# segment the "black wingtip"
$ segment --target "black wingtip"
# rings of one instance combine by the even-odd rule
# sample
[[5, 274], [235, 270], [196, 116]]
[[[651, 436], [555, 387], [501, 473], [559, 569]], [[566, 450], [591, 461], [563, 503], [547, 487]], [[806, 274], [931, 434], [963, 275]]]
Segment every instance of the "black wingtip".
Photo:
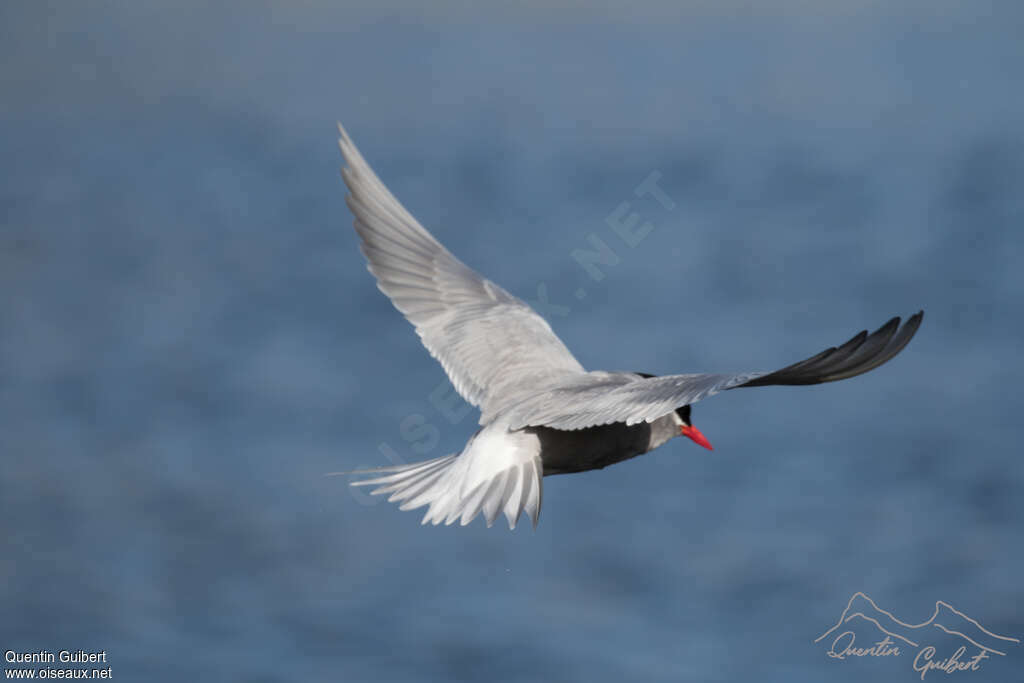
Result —
[[836, 381], [863, 374], [889, 361], [905, 347], [916, 333], [923, 319], [924, 311], [920, 310], [900, 326], [901, 318], [897, 316], [889, 320], [870, 335], [864, 330], [839, 347], [831, 347], [812, 357], [738, 386], [750, 387], [776, 385], [809, 385]]

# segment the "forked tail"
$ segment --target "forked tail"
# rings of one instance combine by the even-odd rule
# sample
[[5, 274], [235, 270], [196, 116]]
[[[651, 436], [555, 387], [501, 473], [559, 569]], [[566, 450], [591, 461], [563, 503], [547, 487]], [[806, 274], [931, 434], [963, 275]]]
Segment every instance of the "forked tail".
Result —
[[388, 502], [400, 502], [400, 510], [410, 510], [429, 505], [421, 523], [452, 524], [457, 518], [464, 527], [482, 511], [489, 528], [502, 511], [513, 529], [524, 509], [536, 528], [540, 510], [542, 495], [542, 466], [539, 458], [533, 458], [513, 465], [470, 487], [466, 485], [469, 472], [465, 459], [460, 460], [458, 453], [422, 462], [350, 472], [355, 475], [380, 475], [350, 483], [354, 486], [376, 486], [371, 495], [390, 494]]

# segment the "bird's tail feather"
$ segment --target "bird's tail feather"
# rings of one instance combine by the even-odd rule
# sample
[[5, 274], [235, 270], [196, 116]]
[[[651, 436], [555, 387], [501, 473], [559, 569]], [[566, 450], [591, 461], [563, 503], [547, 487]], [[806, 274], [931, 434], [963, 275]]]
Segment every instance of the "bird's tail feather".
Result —
[[482, 511], [490, 527], [500, 513], [504, 512], [510, 527], [514, 528], [522, 512], [526, 510], [535, 528], [538, 521], [542, 495], [542, 467], [539, 458], [511, 466], [464, 492], [465, 468], [457, 466], [459, 453], [422, 462], [335, 474], [380, 475], [350, 483], [354, 486], [376, 486], [371, 495], [389, 494], [388, 502], [400, 502], [400, 510], [409, 510], [430, 505], [421, 523], [451, 524], [458, 519], [461, 525], [466, 525]]

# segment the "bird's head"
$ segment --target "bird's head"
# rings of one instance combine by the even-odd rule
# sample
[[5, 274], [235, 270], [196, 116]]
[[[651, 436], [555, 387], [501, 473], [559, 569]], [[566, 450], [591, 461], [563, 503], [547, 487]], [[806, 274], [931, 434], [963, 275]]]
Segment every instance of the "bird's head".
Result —
[[691, 414], [691, 405], [686, 405], [677, 409], [674, 414], [679, 424], [680, 434], [690, 439], [699, 445], [713, 451], [712, 446], [705, 436], [695, 427], [692, 424], [690, 420]]

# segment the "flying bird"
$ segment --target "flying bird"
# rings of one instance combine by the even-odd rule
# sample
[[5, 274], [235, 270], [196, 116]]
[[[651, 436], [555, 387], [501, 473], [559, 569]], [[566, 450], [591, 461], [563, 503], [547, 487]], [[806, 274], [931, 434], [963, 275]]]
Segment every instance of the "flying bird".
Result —
[[459, 395], [480, 410], [480, 427], [460, 452], [417, 463], [354, 472], [363, 476], [354, 486], [376, 486], [371, 494], [387, 494], [403, 511], [428, 506], [421, 523], [467, 524], [481, 513], [489, 527], [503, 513], [512, 529], [525, 511], [536, 528], [541, 508], [543, 476], [596, 470], [649, 452], [680, 435], [710, 450], [711, 444], [692, 422], [692, 404], [727, 389], [776, 385], [810, 385], [860, 376], [890, 360], [906, 346], [922, 322], [923, 310], [901, 324], [896, 316], [872, 333], [862, 331], [843, 344], [776, 371], [729, 374], [679, 374], [656, 377], [645, 373], [586, 371], [541, 316], [527, 304], [458, 260], [401, 205], [369, 166], [339, 122], [339, 145], [347, 166], [341, 170], [362, 251], [380, 289], [413, 326], [430, 354], [440, 362]]

